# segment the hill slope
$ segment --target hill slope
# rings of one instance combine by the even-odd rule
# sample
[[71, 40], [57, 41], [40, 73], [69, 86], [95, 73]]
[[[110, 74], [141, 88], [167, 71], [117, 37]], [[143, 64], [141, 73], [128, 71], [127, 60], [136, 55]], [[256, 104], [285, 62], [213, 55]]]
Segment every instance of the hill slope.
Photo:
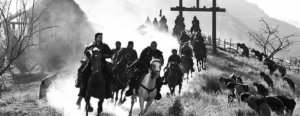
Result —
[[[200, 73], [195, 73], [193, 77], [188, 83], [184, 82], [183, 91], [179, 97], [184, 108], [185, 115], [193, 115], [197, 116], [202, 115], [210, 115], [217, 116], [221, 115], [228, 116], [233, 116], [239, 114], [249, 114], [255, 115], [255, 112], [249, 108], [245, 103], [238, 104], [236, 100], [233, 104], [227, 104], [227, 94], [228, 92], [222, 84], [218, 83], [217, 79], [221, 76], [227, 77], [229, 74], [234, 73], [242, 77], [245, 84], [250, 84], [254, 81], [265, 83], [259, 78], [259, 71], [261, 70], [266, 72], [266, 67], [255, 59], [247, 59], [231, 53], [220, 51], [220, 55], [215, 55], [211, 54], [211, 48], [209, 48], [209, 54], [207, 63], [207, 70]], [[20, 115], [20, 114], [33, 116], [41, 115], [58, 116], [63, 115], [64, 110], [53, 108], [45, 104], [40, 104], [38, 100], [38, 80], [32, 80], [32, 82], [20, 84], [21, 89], [16, 86], [9, 91], [5, 92], [2, 97], [2, 102], [0, 102], [1, 108], [1, 115], [7, 116], [14, 115]], [[287, 84], [273, 74], [272, 79], [275, 85], [275, 89], [271, 91], [271, 95], [275, 95], [279, 94], [286, 95], [295, 99], [297, 103], [296, 107], [294, 111], [294, 115], [300, 115], [300, 98], [299, 100], [300, 90], [297, 90], [296, 94], [291, 93]], [[146, 116], [156, 116], [165, 115], [168, 111], [167, 109], [173, 104], [175, 97], [165, 98], [152, 104]], [[300, 85], [299, 75], [288, 71], [288, 76], [292, 78], [296, 83], [296, 85]], [[123, 105], [117, 108], [122, 110], [122, 115], [128, 112], [129, 103]], [[64, 83], [73, 86], [68, 87], [70, 91], [76, 90], [72, 84], [74, 81], [74, 76], [66, 82], [70, 84]], [[118, 116], [114, 110], [108, 109], [103, 111], [109, 115]], [[139, 110], [137, 101], [134, 108], [134, 114], [138, 114]], [[169, 91], [166, 86], [162, 91], [164, 95]], [[83, 114], [83, 110], [78, 111], [72, 110], [75, 112]], [[251, 90], [255, 91], [254, 87], [250, 85]], [[75, 100], [73, 105], [71, 102], [70, 105], [75, 107]], [[176, 94], [178, 94], [178, 88], [177, 86]], [[64, 95], [59, 98], [63, 99]], [[75, 94], [73, 97], [72, 98], [76, 98]], [[127, 101], [130, 101], [129, 97]], [[68, 103], [70, 102], [66, 101], [64, 102]], [[108, 107], [105, 103], [103, 104]]]

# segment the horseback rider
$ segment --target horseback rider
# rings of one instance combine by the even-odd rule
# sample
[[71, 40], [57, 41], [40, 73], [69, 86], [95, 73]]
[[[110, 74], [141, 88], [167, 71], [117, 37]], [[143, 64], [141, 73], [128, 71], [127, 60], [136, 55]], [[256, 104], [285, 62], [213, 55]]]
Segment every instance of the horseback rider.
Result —
[[116, 41], [115, 46], [116, 44], [116, 48], [111, 50], [113, 51], [113, 53], [112, 60], [114, 64], [117, 62], [116, 59], [116, 55], [121, 48], [121, 42], [120, 41]]
[[[165, 83], [166, 85], [168, 81], [167, 79], [168, 73], [169, 75], [169, 70], [166, 69], [170, 67], [169, 66], [172, 62], [173, 64], [174, 65], [176, 70], [175, 71], [179, 73], [179, 75], [178, 73], [179, 77], [181, 77], [179, 81], [180, 81], [181, 84], [182, 81], [183, 73], [180, 67], [181, 61], [181, 59], [179, 55], [177, 55], [177, 51], [176, 49], [172, 49], [172, 55], [169, 57], [167, 65], [164, 69], [165, 73], [163, 78], [165, 79], [164, 85]], [[166, 70], [168, 71], [165, 71]]]
[[164, 15], [163, 16], [160, 20], [159, 23], [160, 25], [168, 23], [167, 22], [167, 20]]
[[146, 27], [147, 26], [151, 26], [151, 22], [149, 17], [148, 16], [145, 22]]
[[156, 18], [154, 18], [153, 25], [155, 29], [156, 27], [156, 30], [159, 26], [158, 22]]
[[201, 29], [197, 34], [195, 40], [196, 42], [200, 44], [201, 47], [203, 47], [204, 43], [204, 39], [201, 33]]
[[[95, 47], [101, 50], [102, 60], [101, 58], [102, 66], [101, 64], [102, 72], [106, 78], [106, 94], [105, 98], [113, 98], [111, 89], [110, 89], [112, 80], [114, 83], [113, 76], [111, 70], [108, 66], [108, 62], [104, 59], [109, 58], [111, 58], [113, 53], [109, 46], [102, 41], [103, 39], [103, 34], [101, 33], [96, 33], [95, 36], [95, 38], [91, 45], [87, 47], [86, 48], [84, 52], [88, 57], [88, 50], [93, 49]], [[91, 65], [87, 65], [84, 70], [87, 68], [87, 69], [91, 69]]]
[[[135, 49], [133, 49], [134, 45], [133, 41], [129, 41], [127, 47], [128, 48], [122, 48], [116, 55], [116, 62], [117, 64], [115, 65], [122, 65], [124, 64], [119, 64], [119, 62], [121, 59], [122, 58], [128, 59], [127, 60], [127, 64], [131, 65], [132, 63], [138, 59], [137, 53]], [[119, 71], [119, 69], [114, 69], [113, 71], [114, 73]], [[120, 66], [115, 66], [118, 67]]]
[[[156, 58], [161, 60], [163, 66], [164, 60], [164, 59], [161, 51], [157, 49], [157, 44], [154, 40], [152, 43], [151, 41], [151, 45], [143, 50], [140, 55], [140, 58], [135, 61], [129, 68], [131, 68], [131, 70], [135, 70], [132, 75], [133, 76], [130, 76], [129, 90], [126, 91], [126, 96], [129, 96], [133, 94], [133, 92], [132, 94], [133, 89], [137, 83], [138, 80], [145, 74], [149, 73], [148, 70], [150, 67], [150, 63], [152, 59], [152, 57]], [[155, 98], [157, 100], [159, 100], [161, 98], [160, 89], [162, 85], [162, 83], [160, 79], [157, 79], [156, 83], [157, 87], [157, 94]]]
[[162, 31], [167, 31], [168, 30], [167, 21], [167, 20], [164, 15], [163, 15], [159, 22], [159, 29]]
[[[192, 40], [191, 39], [188, 35], [186, 31], [182, 31], [181, 33], [180, 40], [180, 49], [182, 47], [184, 43], [190, 41], [188, 40]], [[181, 54], [181, 51], [180, 52]]]
[[192, 26], [190, 30], [191, 33], [201, 31], [200, 26], [200, 25], [199, 21], [196, 16], [193, 17]]
[[193, 57], [192, 49], [191, 48], [189, 49], [183, 49], [186, 45], [188, 46], [189, 43], [187, 42], [185, 43], [184, 43], [182, 47], [179, 49], [182, 49], [181, 51], [181, 55], [184, 56], [186, 56], [190, 62], [191, 63], [190, 67], [191, 65], [191, 71], [194, 72], [195, 71], [193, 67], [194, 63], [193, 62], [192, 56]]

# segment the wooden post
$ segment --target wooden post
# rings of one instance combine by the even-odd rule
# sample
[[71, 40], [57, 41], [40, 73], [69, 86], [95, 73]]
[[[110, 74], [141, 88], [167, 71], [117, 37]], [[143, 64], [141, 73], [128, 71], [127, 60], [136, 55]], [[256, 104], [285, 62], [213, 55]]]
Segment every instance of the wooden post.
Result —
[[226, 52], [226, 39], [224, 39], [224, 49]]

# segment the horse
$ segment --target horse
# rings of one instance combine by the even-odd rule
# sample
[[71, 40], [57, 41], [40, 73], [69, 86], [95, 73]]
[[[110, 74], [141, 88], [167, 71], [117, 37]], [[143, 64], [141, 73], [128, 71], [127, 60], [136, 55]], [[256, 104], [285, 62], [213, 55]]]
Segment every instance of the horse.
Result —
[[[149, 63], [151, 64], [149, 70], [148, 68], [148, 73], [143, 76], [139, 80], [139, 86], [134, 89], [133, 90], [133, 94], [131, 97], [132, 101], [131, 102], [131, 108], [129, 112], [129, 116], [132, 116], [132, 110], [136, 97], [139, 97], [140, 109], [140, 114], [138, 115], [142, 116], [146, 113], [149, 107], [152, 103], [157, 93], [156, 84], [156, 80], [160, 75], [161, 66], [162, 64], [160, 59], [158, 59], [152, 58], [152, 61]], [[144, 110], [144, 102], [147, 101], [146, 107]]]
[[[119, 103], [120, 104], [124, 103], [126, 101], [126, 97], [125, 95], [123, 99], [123, 93], [126, 87], [127, 87], [128, 79], [129, 81], [128, 77], [129, 77], [127, 74], [127, 67], [129, 67], [132, 62], [130, 62], [124, 57], [123, 57], [118, 61], [117, 65], [114, 66], [113, 70], [114, 74], [113, 78], [115, 79], [113, 80], [116, 80], [113, 91], [116, 94], [115, 99], [115, 106], [118, 100], [119, 100], [118, 96], [119, 96], [118, 94], [121, 89], [121, 95]], [[117, 68], [118, 70], [118, 71], [116, 70]]]
[[167, 77], [168, 81], [168, 85], [170, 90], [171, 95], [174, 95], [174, 92], [177, 85], [179, 85], [179, 94], [181, 93], [182, 85], [181, 80], [180, 82], [180, 78], [183, 78], [179, 76], [175, 66], [176, 64], [174, 62], [170, 62], [170, 67], [167, 69], [169, 73], [168, 73]]
[[[196, 33], [191, 35], [192, 37], [196, 39], [197, 40], [192, 39], [192, 44], [194, 53], [196, 60], [197, 67], [199, 72], [202, 70], [200, 69], [204, 69], [204, 70], [206, 69], [205, 66], [204, 62], [205, 64], [207, 57], [207, 49], [204, 43], [204, 40], [200, 32], [199, 34], [198, 32]], [[201, 65], [200, 67], [198, 66]]]
[[[189, 74], [190, 70], [192, 74], [193, 70], [193, 66], [192, 51], [193, 53], [191, 45], [187, 42], [184, 44], [183, 45], [181, 49], [182, 52], [181, 57], [181, 65], [183, 68], [183, 73], [186, 74], [187, 74], [187, 82], [189, 78]], [[191, 78], [193, 77], [191, 73]]]
[[88, 78], [88, 82], [85, 99], [86, 105], [86, 116], [88, 116], [88, 112], [92, 112], [93, 110], [93, 109], [90, 104], [90, 99], [91, 97], [98, 98], [99, 100], [98, 105], [97, 116], [100, 116], [100, 114], [103, 110], [103, 107], [102, 107], [106, 92], [106, 83], [104, 75], [102, 73], [101, 68], [101, 57], [102, 59], [101, 53], [101, 49], [99, 50], [98, 48], [94, 48], [91, 50], [87, 50], [92, 54], [91, 59], [92, 69], [92, 73], [89, 79]]

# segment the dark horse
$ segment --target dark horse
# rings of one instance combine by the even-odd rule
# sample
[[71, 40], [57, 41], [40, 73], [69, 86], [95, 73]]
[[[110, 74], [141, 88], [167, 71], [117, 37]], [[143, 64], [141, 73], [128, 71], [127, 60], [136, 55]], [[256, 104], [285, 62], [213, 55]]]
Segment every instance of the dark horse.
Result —
[[190, 44], [188, 43], [190, 42], [185, 42], [187, 43], [184, 43], [181, 49], [182, 53], [181, 58], [181, 64], [183, 68], [183, 73], [186, 74], [187, 74], [187, 82], [189, 78], [189, 74], [191, 70], [191, 77], [192, 79], [192, 75], [193, 69], [192, 71], [193, 65], [192, 52], [192, 48]]
[[172, 62], [170, 62], [170, 67], [167, 69], [169, 73], [167, 76], [168, 81], [168, 85], [170, 90], [171, 95], [174, 95], [174, 92], [177, 85], [179, 85], [179, 95], [181, 92], [182, 84], [180, 80], [180, 78], [183, 78], [181, 77], [180, 77], [176, 69], [176, 65], [175, 67], [176, 64]]
[[88, 116], [88, 112], [92, 112], [93, 110], [93, 109], [90, 104], [90, 98], [93, 97], [97, 98], [99, 99], [97, 112], [97, 116], [100, 116], [100, 114], [103, 110], [102, 103], [103, 105], [104, 98], [106, 93], [105, 92], [106, 88], [105, 84], [105, 78], [101, 70], [101, 49], [99, 50], [98, 48], [94, 48], [92, 51], [90, 50], [87, 52], [91, 52], [92, 56], [91, 55], [92, 73], [88, 81], [87, 89], [85, 98], [86, 104], [86, 116]]
[[114, 76], [113, 76], [116, 81], [114, 87], [114, 93], [116, 94], [115, 101], [115, 106], [118, 100], [119, 100], [118, 95], [120, 89], [121, 91], [121, 95], [119, 103], [120, 104], [124, 103], [126, 101], [126, 97], [125, 95], [123, 99], [123, 93], [127, 85], [129, 79], [128, 78], [127, 71], [127, 67], [129, 67], [132, 62], [130, 62], [124, 57], [123, 57], [119, 60], [120, 61], [116, 63], [118, 64], [114, 66], [113, 70]]
[[[199, 72], [202, 70], [200, 69], [204, 69], [205, 71], [205, 66], [204, 62], [205, 64], [207, 57], [207, 49], [204, 43], [204, 40], [201, 34], [201, 33], [198, 32], [192, 35], [191, 36], [193, 37], [192, 42], [193, 49], [196, 60], [197, 66]], [[201, 65], [199, 68], [199, 64]]]

